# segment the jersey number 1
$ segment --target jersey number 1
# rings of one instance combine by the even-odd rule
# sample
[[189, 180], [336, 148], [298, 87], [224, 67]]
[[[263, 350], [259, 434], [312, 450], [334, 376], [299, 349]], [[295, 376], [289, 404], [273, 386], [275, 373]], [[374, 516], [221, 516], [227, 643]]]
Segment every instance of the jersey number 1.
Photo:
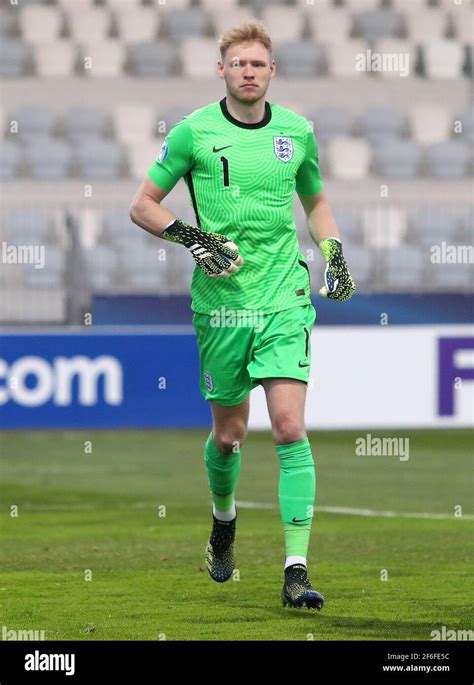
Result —
[[228, 187], [230, 186], [229, 177], [229, 166], [228, 159], [223, 156], [219, 159], [222, 163], [223, 167], [224, 187]]

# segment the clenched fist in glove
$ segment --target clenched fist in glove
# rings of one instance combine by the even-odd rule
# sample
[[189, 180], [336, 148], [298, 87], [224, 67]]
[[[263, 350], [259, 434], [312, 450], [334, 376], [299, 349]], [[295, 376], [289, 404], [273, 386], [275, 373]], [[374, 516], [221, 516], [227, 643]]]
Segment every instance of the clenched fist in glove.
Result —
[[173, 223], [166, 227], [160, 237], [173, 242], [183, 244], [191, 253], [198, 267], [209, 277], [227, 277], [237, 272], [244, 261], [239, 254], [237, 246], [222, 234], [206, 232], [177, 219]]

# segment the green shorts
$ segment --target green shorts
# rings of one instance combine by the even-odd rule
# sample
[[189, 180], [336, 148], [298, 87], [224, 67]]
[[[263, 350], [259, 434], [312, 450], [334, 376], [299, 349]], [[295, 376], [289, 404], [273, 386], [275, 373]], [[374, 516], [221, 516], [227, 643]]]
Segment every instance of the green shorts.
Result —
[[307, 383], [309, 378], [311, 355], [311, 332], [317, 313], [311, 303], [270, 314], [240, 310], [233, 311], [222, 308], [211, 314], [195, 313], [193, 319], [200, 356], [200, 388], [204, 398], [225, 406], [234, 406], [244, 401], [251, 389], [260, 384], [263, 378], [293, 378]]

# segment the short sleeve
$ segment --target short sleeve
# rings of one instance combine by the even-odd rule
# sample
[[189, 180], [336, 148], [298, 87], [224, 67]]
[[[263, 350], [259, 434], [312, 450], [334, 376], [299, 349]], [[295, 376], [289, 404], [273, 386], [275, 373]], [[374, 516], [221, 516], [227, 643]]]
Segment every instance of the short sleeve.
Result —
[[147, 174], [150, 179], [158, 186], [169, 192], [176, 184], [192, 167], [192, 131], [190, 125], [185, 118], [173, 127], [164, 141], [159, 155], [152, 166], [148, 169]]
[[299, 194], [306, 195], [314, 195], [321, 191], [323, 187], [323, 183], [319, 168], [319, 161], [317, 143], [313, 132], [310, 126], [308, 128], [306, 144], [305, 155], [296, 175], [296, 190]]

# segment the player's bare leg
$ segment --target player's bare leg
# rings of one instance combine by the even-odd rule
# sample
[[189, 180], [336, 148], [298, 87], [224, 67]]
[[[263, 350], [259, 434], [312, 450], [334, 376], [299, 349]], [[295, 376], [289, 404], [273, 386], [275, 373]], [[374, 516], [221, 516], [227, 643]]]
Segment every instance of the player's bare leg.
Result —
[[272, 435], [280, 461], [279, 497], [281, 515], [284, 528], [286, 553], [285, 570], [285, 580], [282, 591], [282, 599], [283, 605], [321, 609], [324, 602], [322, 595], [313, 588], [307, 576], [307, 553], [309, 542], [316, 488], [316, 481], [313, 458], [304, 425], [304, 411], [307, 387], [305, 383], [299, 380], [284, 378], [272, 378], [262, 380], [272, 427]]
[[249, 412], [249, 397], [241, 403], [234, 406], [222, 406], [212, 401], [213, 429], [206, 444], [205, 459], [208, 471], [209, 484], [213, 501], [213, 525], [209, 541], [206, 547], [206, 564], [211, 577], [218, 582], [224, 582], [230, 578], [235, 566], [235, 528], [237, 515], [234, 497], [240, 470], [240, 448], [246, 436]]

